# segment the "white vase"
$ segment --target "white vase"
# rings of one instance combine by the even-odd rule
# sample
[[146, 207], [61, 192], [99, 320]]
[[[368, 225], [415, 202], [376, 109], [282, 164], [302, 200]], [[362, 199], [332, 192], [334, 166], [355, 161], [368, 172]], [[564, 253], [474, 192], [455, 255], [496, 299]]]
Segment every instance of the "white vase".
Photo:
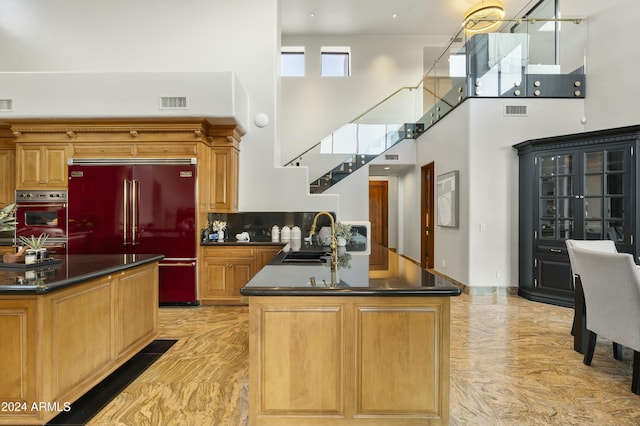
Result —
[[338, 248], [339, 247], [346, 247], [347, 240], [345, 238], [341, 237], [337, 237], [336, 239]]
[[225, 234], [224, 230], [220, 230], [219, 232], [218, 230], [218, 241], [223, 243]]
[[326, 226], [324, 226], [319, 230], [318, 235], [318, 242], [323, 246], [329, 246], [331, 242], [331, 228]]

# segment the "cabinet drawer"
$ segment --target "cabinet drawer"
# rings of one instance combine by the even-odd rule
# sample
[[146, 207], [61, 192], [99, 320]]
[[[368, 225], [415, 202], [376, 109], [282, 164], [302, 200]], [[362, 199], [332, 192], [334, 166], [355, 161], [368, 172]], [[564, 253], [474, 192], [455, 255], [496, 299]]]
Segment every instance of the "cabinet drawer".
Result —
[[138, 156], [153, 155], [155, 156], [162, 155], [196, 156], [197, 152], [196, 143], [180, 144], [175, 144], [171, 143], [169, 144], [157, 143], [155, 144], [137, 144], [136, 150]]
[[133, 155], [133, 144], [101, 144], [94, 143], [90, 144], [73, 144], [73, 157], [90, 157], [94, 158], [120, 156], [128, 157]]
[[232, 247], [229, 246], [225, 247], [203, 247], [204, 256], [207, 257], [225, 258], [234, 257], [232, 258], [253, 257], [255, 254], [255, 249], [252, 247]]

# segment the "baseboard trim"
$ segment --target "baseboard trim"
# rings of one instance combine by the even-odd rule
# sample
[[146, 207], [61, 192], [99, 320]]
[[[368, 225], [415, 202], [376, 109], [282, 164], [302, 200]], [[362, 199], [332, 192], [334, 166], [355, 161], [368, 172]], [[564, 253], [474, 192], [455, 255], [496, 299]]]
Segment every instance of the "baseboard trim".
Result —
[[[518, 295], [518, 286], [509, 287], [487, 286], [470, 286], [458, 281], [435, 269], [426, 269], [435, 275], [446, 279], [457, 286], [461, 287], [462, 293], [470, 295]], [[419, 266], [421, 266], [419, 262], [405, 255], [401, 254], [400, 256], [409, 261]]]
[[446, 279], [462, 289], [462, 293], [474, 296], [487, 295], [498, 295], [502, 296], [513, 295], [518, 295], [518, 287], [479, 286], [469, 286], [450, 277], [434, 269], [428, 269], [429, 272]]

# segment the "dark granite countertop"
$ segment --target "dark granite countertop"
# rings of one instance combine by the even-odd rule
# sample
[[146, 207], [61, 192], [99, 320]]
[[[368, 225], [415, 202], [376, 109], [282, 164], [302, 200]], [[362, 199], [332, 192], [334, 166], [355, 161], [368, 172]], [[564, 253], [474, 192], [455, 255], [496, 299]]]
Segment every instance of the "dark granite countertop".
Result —
[[[461, 288], [442, 277], [436, 275], [392, 251], [379, 246], [374, 252], [380, 251], [387, 259], [388, 266], [385, 271], [370, 267], [370, 255], [355, 253], [339, 253], [339, 268], [336, 273], [335, 285], [331, 286], [331, 269], [328, 263], [322, 264], [286, 264], [281, 262], [288, 255], [289, 246], [287, 246], [266, 266], [253, 277], [239, 292], [246, 296], [406, 296], [429, 297], [456, 296], [461, 294]], [[315, 278], [316, 286], [311, 285], [311, 277]], [[303, 246], [302, 251], [312, 249]]]
[[92, 255], [67, 255], [53, 256], [59, 262], [47, 264], [45, 263], [17, 269], [9, 264], [0, 263], [0, 295], [27, 294], [43, 294], [77, 284], [92, 279], [152, 262], [162, 260], [165, 256], [156, 254], [96, 254]]

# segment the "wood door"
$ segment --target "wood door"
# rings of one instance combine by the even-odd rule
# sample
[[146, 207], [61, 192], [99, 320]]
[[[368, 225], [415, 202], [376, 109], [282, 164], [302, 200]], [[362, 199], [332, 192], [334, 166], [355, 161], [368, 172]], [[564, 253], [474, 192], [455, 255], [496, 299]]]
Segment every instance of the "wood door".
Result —
[[432, 162], [421, 168], [421, 267], [428, 269], [434, 267], [434, 216], [433, 212], [434, 202], [434, 185], [435, 181], [434, 170], [434, 163]]
[[371, 223], [371, 240], [372, 244], [370, 258], [370, 269], [375, 270], [384, 270], [388, 269], [388, 252], [385, 247], [388, 247], [388, 181], [369, 181], [369, 219]]

